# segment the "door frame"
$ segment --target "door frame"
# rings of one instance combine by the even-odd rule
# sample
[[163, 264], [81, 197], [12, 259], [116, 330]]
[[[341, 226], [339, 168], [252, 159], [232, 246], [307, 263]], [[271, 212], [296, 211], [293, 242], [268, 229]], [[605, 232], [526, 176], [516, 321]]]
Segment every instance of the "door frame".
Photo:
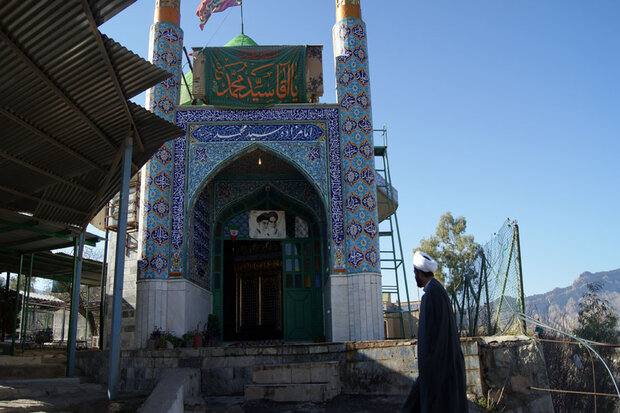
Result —
[[[317, 316], [312, 323], [312, 336], [303, 337], [304, 341], [315, 340], [325, 335], [324, 314], [325, 307], [324, 303], [325, 285], [327, 275], [325, 267], [327, 261], [326, 234], [325, 221], [318, 218], [319, 211], [312, 211], [300, 203], [282, 193], [275, 191], [267, 185], [245, 199], [243, 199], [224, 210], [215, 218], [212, 226], [210, 266], [211, 282], [211, 290], [213, 294], [213, 311], [218, 317], [221, 335], [220, 339], [224, 339], [224, 288], [224, 277], [226, 273], [226, 249], [224, 245], [224, 241], [231, 241], [231, 235], [224, 232], [231, 220], [252, 209], [283, 210], [289, 213], [293, 213], [308, 222], [309, 236], [305, 238], [299, 238], [289, 237], [276, 240], [272, 239], [264, 241], [273, 242], [282, 242], [282, 272], [281, 276], [282, 284], [282, 322], [283, 340], [288, 341], [295, 341], [300, 339], [287, 337], [286, 328], [287, 303], [285, 297], [286, 284], [285, 255], [285, 244], [293, 242], [302, 243], [311, 243], [313, 247], [313, 257], [318, 256], [320, 261], [318, 274], [320, 285], [318, 289], [318, 300], [315, 291], [315, 296], [311, 305]], [[235, 241], [260, 241], [255, 238], [249, 238], [249, 236], [237, 236]], [[313, 277], [311, 285], [317, 284]]]

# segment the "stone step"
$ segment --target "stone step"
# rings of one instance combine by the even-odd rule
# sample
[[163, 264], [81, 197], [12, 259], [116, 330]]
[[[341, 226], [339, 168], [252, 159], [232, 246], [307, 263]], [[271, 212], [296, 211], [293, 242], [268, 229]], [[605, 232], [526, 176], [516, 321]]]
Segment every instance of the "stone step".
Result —
[[283, 384], [307, 384], [332, 383], [340, 381], [339, 377], [338, 362], [313, 362], [309, 363], [302, 363], [273, 365], [253, 366], [253, 384], [278, 385]]
[[20, 365], [0, 366], [0, 380], [27, 379], [38, 379], [62, 377], [66, 375], [66, 368], [64, 364], [41, 364], [37, 365]]
[[244, 402], [244, 396], [208, 396], [206, 397], [201, 397], [202, 401], [197, 401], [196, 398], [188, 398], [185, 402], [184, 408], [185, 413], [194, 413], [198, 412], [215, 413], [244, 413], [245, 410], [241, 407]]
[[0, 380], [33, 379], [64, 377], [66, 373], [66, 355], [58, 352], [51, 352], [47, 354], [10, 356], [0, 356]]
[[340, 392], [340, 387], [327, 383], [307, 383], [305, 384], [254, 384], [245, 386], [245, 401], [260, 400], [268, 400], [278, 402], [323, 402], [331, 399], [337, 396]]
[[184, 412], [186, 413], [193, 412], [198, 413], [198, 412], [202, 413], [207, 411], [207, 404], [205, 400], [201, 397], [188, 397], [184, 399]]

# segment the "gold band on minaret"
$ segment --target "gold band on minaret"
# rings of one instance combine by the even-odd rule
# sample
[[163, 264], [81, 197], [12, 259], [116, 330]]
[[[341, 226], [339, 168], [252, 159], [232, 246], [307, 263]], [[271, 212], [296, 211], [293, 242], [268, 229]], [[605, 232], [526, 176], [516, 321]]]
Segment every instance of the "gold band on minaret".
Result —
[[360, 0], [336, 0], [336, 22], [346, 18], [357, 18], [361, 19], [361, 13]]
[[156, 4], [154, 20], [156, 22], [169, 22], [180, 26], [180, 0], [156, 0]]

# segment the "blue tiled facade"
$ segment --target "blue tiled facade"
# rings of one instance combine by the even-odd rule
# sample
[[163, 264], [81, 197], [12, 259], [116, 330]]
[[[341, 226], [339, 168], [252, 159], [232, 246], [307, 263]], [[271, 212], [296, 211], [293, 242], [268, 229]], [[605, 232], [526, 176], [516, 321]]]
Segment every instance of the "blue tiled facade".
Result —
[[173, 73], [172, 77], [153, 88], [147, 96], [149, 109], [186, 130], [186, 135], [164, 145], [153, 157], [146, 167], [146, 184], [143, 208], [142, 256], [139, 262], [138, 279], [162, 279], [183, 277], [209, 289], [210, 245], [214, 221], [222, 210], [244, 196], [260, 189], [264, 183], [259, 180], [224, 184], [213, 180], [219, 171], [237, 157], [256, 147], [274, 154], [295, 166], [308, 181], [303, 185], [280, 182], [278, 190], [303, 203], [313, 202], [312, 211], [323, 211], [326, 216], [318, 220], [325, 222], [331, 256], [326, 258], [331, 273], [354, 273], [380, 272], [379, 239], [370, 89], [365, 25], [360, 18], [345, 18], [333, 27], [338, 105], [282, 105], [267, 109], [245, 110], [219, 109], [203, 106], [177, 107], [180, 81], [183, 32], [175, 23], [157, 22], [151, 28], [152, 62]]
[[[186, 183], [183, 199], [174, 197], [171, 237], [180, 236], [182, 245], [187, 223], [185, 217], [190, 217], [200, 195], [221, 167], [249, 149], [258, 146], [279, 156], [297, 167], [308, 179], [308, 186], [319, 194], [323, 210], [328, 211], [328, 232], [331, 236], [330, 248], [338, 254], [333, 254], [332, 267], [335, 271], [346, 271], [344, 256], [344, 243], [345, 237], [343, 221], [342, 178], [340, 150], [339, 108], [329, 105], [305, 105], [255, 110], [230, 110], [196, 107], [182, 107], [177, 110], [176, 123], [187, 131], [183, 148], [175, 153], [174, 170], [187, 170], [187, 177], [183, 178]], [[298, 189], [290, 186], [282, 190], [294, 199]], [[216, 205], [225, 201], [226, 197], [214, 197]], [[184, 211], [181, 215], [173, 211]]]
[[378, 227], [377, 199], [374, 166], [374, 150], [366, 32], [365, 22], [358, 18], [346, 18], [336, 23], [333, 30], [333, 36], [335, 55], [338, 102], [340, 107], [342, 156], [344, 213], [346, 232], [346, 257], [347, 273], [372, 272], [380, 272], [380, 261]]
[[[142, 256], [139, 262], [138, 279], [167, 278], [172, 275], [180, 276], [182, 267], [181, 246], [176, 239], [171, 239], [171, 229], [173, 213], [173, 196], [184, 183], [178, 179], [178, 171], [174, 170], [174, 159], [178, 146], [185, 142], [180, 138], [162, 146], [146, 165], [146, 188], [143, 206]], [[168, 121], [174, 121], [175, 108], [179, 99], [179, 86], [181, 79], [181, 62], [183, 39], [183, 31], [178, 25], [168, 22], [156, 22], [151, 27], [151, 42], [150, 59], [155, 65], [172, 73], [171, 77], [162, 82], [147, 92], [147, 108]]]

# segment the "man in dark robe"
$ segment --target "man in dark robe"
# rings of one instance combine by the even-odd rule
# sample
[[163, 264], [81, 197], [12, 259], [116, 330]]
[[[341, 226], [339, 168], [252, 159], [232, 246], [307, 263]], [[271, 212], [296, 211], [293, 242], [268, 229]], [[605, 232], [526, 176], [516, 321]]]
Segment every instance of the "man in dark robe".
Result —
[[414, 256], [414, 270], [417, 286], [424, 289], [424, 294], [422, 298], [418, 328], [418, 366], [419, 374], [401, 412], [440, 413], [462, 413], [468, 411], [466, 393], [464, 361], [454, 315], [452, 309], [449, 297], [442, 284], [433, 277], [438, 265], [436, 261], [423, 252], [416, 252]]

